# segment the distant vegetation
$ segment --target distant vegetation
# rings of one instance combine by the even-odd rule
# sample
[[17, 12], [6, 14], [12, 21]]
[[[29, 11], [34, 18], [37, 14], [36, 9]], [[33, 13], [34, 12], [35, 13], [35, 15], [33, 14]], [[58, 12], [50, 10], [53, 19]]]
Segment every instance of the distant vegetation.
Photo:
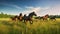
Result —
[[[14, 16], [15, 15], [11, 15], [5, 14], [2, 12], [0, 14], [0, 18], [9, 18]], [[60, 18], [60, 15], [49, 15], [49, 17], [56, 16], [56, 18]]]
[[11, 15], [5, 14], [2, 12], [0, 14], [0, 18], [9, 18], [13, 16], [15, 15]]
[[60, 15], [50, 15], [49, 17], [55, 16], [56, 18], [60, 18]]

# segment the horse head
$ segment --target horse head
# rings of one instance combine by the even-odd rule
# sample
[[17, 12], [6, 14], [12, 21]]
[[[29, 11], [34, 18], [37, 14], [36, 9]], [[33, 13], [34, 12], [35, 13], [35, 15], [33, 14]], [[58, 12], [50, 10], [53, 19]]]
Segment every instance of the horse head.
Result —
[[49, 17], [48, 13], [47, 15], [46, 13], [45, 17]]
[[22, 13], [20, 13], [18, 18], [21, 22], [23, 18]]
[[19, 16], [22, 16], [22, 13], [20, 13]]
[[38, 15], [34, 12], [32, 12], [32, 15], [36, 16]]
[[27, 16], [26, 15], [25, 13], [23, 17], [25, 20]]

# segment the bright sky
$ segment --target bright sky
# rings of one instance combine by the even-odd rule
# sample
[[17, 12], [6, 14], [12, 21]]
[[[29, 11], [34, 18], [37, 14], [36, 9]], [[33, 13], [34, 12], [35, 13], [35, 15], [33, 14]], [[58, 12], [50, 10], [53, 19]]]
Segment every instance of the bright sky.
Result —
[[0, 0], [0, 12], [3, 12], [4, 13], [17, 15], [22, 12], [24, 14], [29, 14], [29, 13], [34, 11], [38, 14], [36, 15], [41, 15], [39, 16], [47, 14], [52, 15], [60, 15], [60, 0]]

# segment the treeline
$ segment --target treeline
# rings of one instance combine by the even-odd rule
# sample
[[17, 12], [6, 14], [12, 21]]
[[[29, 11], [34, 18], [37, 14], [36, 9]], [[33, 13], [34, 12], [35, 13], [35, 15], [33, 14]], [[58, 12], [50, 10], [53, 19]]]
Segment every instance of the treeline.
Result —
[[55, 16], [56, 18], [60, 18], [60, 15], [52, 15], [48, 16], [51, 17]]
[[15, 15], [11, 15], [5, 14], [2, 12], [0, 14], [0, 18], [9, 18], [13, 16]]
[[[0, 18], [9, 18], [14, 16], [15, 15], [11, 15], [5, 14], [2, 12], [0, 14]], [[49, 17], [55, 16], [56, 18], [60, 18], [60, 15], [49, 15]]]

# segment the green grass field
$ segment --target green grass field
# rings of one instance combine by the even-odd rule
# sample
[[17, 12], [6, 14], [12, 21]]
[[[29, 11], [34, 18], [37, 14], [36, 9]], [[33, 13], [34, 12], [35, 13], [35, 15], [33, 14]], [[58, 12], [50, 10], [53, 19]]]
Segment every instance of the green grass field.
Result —
[[47, 20], [43, 21], [43, 20], [34, 19], [33, 24], [30, 24], [28, 21], [27, 24], [22, 23], [24, 22], [18, 21], [13, 21], [9, 18], [0, 18], [0, 34], [60, 34], [60, 18], [56, 18], [56, 21], [52, 20], [48, 20], [47, 22]]

